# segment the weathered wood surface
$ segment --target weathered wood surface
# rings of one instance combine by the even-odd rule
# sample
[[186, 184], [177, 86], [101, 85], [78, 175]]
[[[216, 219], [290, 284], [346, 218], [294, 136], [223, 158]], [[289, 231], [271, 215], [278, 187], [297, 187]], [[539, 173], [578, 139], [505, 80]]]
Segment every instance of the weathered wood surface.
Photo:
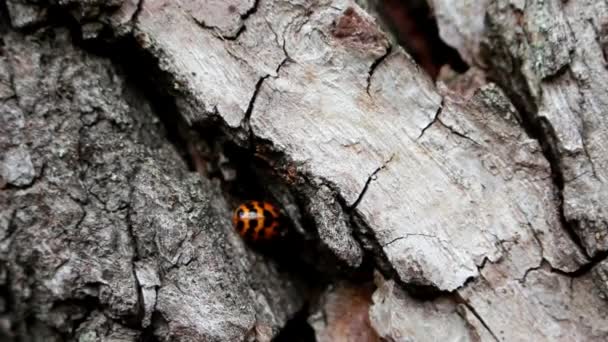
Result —
[[[392, 45], [372, 18], [351, 1], [193, 1], [148, 0], [109, 4], [72, 1], [63, 5], [82, 23], [84, 38], [92, 38], [110, 26], [118, 36], [133, 36], [141, 48], [156, 58], [158, 67], [169, 79], [179, 113], [190, 125], [211, 125], [242, 146], [252, 145], [304, 205], [299, 209], [312, 219], [321, 243], [350, 268], [357, 268], [367, 255], [389, 279], [380, 281], [371, 310], [371, 323], [381, 337], [394, 340], [435, 340], [447, 335], [465, 340], [604, 340], [608, 338], [607, 267], [600, 261], [606, 248], [606, 152], [601, 143], [606, 130], [603, 42], [605, 5], [588, 2], [539, 1], [526, 6], [501, 0], [454, 5], [447, 1], [433, 1], [443, 38], [460, 50], [463, 57], [499, 82], [475, 84], [475, 69], [448, 86], [436, 86], [399, 47]], [[33, 113], [33, 126], [74, 125], [75, 135], [67, 135], [57, 148], [71, 143], [78, 172], [60, 163], [62, 154], [47, 146], [39, 150], [21, 141], [8, 140], [2, 177], [9, 186], [1, 192], [8, 209], [2, 212], [6, 245], [3, 256], [12, 276], [6, 281], [12, 293], [28, 293], [22, 282], [33, 281], [43, 326], [72, 327], [59, 319], [51, 303], [60, 298], [99, 298], [100, 304], [77, 330], [85, 334], [111, 323], [127, 340], [149, 324], [160, 338], [239, 340], [256, 330], [260, 339], [273, 335], [302, 300], [290, 278], [273, 271], [273, 263], [255, 262], [230, 231], [226, 207], [217, 188], [206, 180], [196, 181], [166, 145], [150, 151], [150, 141], [136, 137], [154, 121], [142, 108], [129, 113], [118, 89], [106, 94], [99, 85], [73, 85], [70, 77], [59, 78], [74, 88], [75, 108], [72, 119], [44, 116], [44, 110], [73, 97], [38, 100], [37, 84], [55, 84], [58, 71], [38, 79], [14, 66], [21, 59], [5, 58], [4, 102], [13, 116], [3, 115], [8, 133], [33, 131], [17, 113]], [[14, 225], [21, 220], [15, 202], [20, 197], [26, 206], [34, 195], [52, 200], [50, 221], [61, 227], [87, 227], [100, 242], [113, 231], [121, 248], [85, 250], [94, 257], [81, 268], [55, 256], [38, 266], [44, 275], [30, 276], [21, 268], [37, 250], [72, 238], [41, 235], [35, 239]], [[45, 14], [25, 2], [7, 0], [14, 27], [39, 26]], [[422, 285], [445, 291], [436, 299], [424, 303], [404, 292], [401, 286]], [[80, 135], [100, 136], [88, 154]], [[8, 35], [16, 42], [7, 45], [16, 57], [24, 36]], [[108, 266], [117, 272], [112, 281], [99, 278]], [[14, 242], [21, 239], [38, 247], [26, 252]], [[59, 188], [58, 194], [45, 195], [47, 183]], [[94, 78], [109, 73], [94, 69], [84, 74]], [[37, 302], [19, 298], [23, 310]], [[57, 200], [57, 196], [67, 197], [73, 211]], [[578, 244], [568, 232], [573, 227], [582, 244]], [[395, 328], [384, 317], [395, 313]], [[428, 321], [446, 328], [429, 330]], [[61, 283], [73, 276], [79, 285]], [[78, 233], [74, 242], [92, 238]], [[334, 330], [324, 326], [318, 336]], [[476, 20], [463, 20], [473, 12]], [[35, 62], [17, 64], [30, 68]], [[480, 23], [480, 13], [489, 19]]]

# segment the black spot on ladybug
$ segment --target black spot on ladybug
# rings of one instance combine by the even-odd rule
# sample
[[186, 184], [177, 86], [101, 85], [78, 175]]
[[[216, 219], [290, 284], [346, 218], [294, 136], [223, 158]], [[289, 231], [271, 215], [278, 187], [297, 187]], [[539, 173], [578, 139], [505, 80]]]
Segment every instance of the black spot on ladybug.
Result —
[[265, 219], [264, 222], [264, 227], [267, 228], [271, 226], [275, 220], [272, 219], [273, 217], [269, 211], [265, 210], [264, 209], [263, 216], [264, 214], [264, 218], [271, 218], [269, 219]]

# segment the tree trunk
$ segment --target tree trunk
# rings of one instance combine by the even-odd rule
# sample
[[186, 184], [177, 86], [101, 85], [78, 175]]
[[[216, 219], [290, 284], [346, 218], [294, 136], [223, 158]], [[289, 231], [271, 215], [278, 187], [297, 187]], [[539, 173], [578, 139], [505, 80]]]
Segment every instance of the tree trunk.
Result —
[[[467, 73], [435, 82], [377, 25], [377, 20], [352, 1], [199, 0], [47, 1], [6, 0], [0, 60], [0, 337], [12, 340], [135, 341], [139, 340], [230, 341], [308, 340], [329, 341], [543, 340], [547, 341], [608, 340], [608, 185], [608, 154], [602, 143], [608, 131], [605, 55], [608, 4], [587, 1], [463, 1], [431, 1], [442, 39], [458, 50], [470, 67]], [[230, 223], [231, 209], [246, 199], [269, 200], [282, 208], [288, 233], [281, 240], [253, 243], [242, 240]]]

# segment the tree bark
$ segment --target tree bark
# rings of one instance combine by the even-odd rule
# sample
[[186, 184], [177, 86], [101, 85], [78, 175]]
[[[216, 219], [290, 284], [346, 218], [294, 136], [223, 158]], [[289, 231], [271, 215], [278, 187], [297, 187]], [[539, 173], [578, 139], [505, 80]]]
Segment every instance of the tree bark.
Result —
[[[154, 340], [217, 341], [293, 339], [305, 330], [289, 330], [303, 314], [320, 341], [354, 340], [432, 341], [437, 340], [606, 340], [608, 336], [608, 212], [608, 155], [601, 142], [608, 131], [605, 79], [606, 4], [591, 2], [532, 1], [524, 6], [517, 1], [432, 1], [442, 38], [458, 50], [472, 69], [452, 80], [434, 83], [379, 27], [376, 20], [351, 0], [287, 1], [262, 0], [198, 1], [5, 1], [11, 25], [3, 25], [0, 64], [0, 176], [0, 276], [3, 335], [16, 340]], [[265, 248], [245, 244], [230, 225], [230, 207], [251, 195], [276, 202], [290, 221], [288, 239]], [[69, 15], [76, 44], [62, 26]], [[225, 163], [238, 172], [235, 180], [227, 176]], [[141, 73], [151, 74], [152, 96]], [[224, 177], [213, 177], [216, 166]]]

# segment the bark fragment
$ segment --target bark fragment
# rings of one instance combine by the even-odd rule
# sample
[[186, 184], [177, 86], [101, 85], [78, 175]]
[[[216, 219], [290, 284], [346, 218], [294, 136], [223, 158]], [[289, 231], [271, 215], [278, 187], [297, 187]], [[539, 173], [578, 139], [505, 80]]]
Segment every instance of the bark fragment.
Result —
[[456, 303], [446, 297], [426, 302], [419, 301], [413, 298], [400, 288], [391, 280], [385, 280], [380, 277], [377, 281], [378, 288], [372, 298], [374, 303], [369, 310], [371, 323], [383, 339], [391, 341], [449, 341], [475, 341], [476, 333], [470, 331], [465, 322], [458, 314]]

